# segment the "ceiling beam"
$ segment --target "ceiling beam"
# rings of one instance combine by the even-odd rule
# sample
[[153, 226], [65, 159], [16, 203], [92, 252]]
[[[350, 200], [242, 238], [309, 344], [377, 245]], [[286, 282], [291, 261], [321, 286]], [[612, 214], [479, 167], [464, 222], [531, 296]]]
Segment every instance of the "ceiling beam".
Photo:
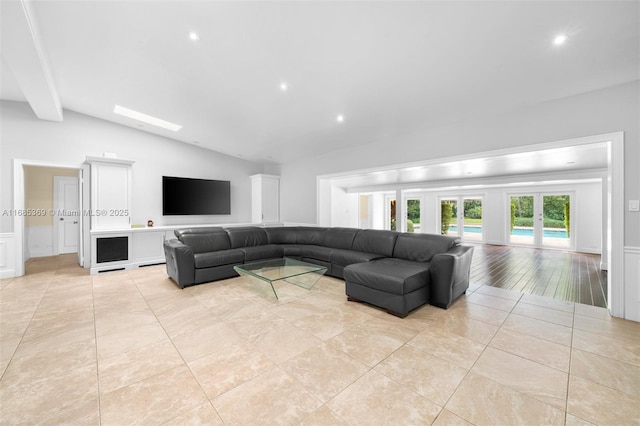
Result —
[[44, 52], [29, 1], [25, 0], [2, 0], [1, 5], [1, 31], [2, 43], [1, 54], [14, 76], [24, 95], [35, 114], [39, 119], [63, 122], [63, 113], [61, 104]]

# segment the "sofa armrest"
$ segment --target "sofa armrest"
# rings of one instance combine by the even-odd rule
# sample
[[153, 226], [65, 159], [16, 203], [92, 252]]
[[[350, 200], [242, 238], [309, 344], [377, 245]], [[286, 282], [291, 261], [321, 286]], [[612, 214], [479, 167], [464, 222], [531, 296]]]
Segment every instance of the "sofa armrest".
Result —
[[181, 288], [195, 284], [195, 265], [194, 254], [191, 248], [175, 238], [171, 240], [165, 240], [164, 245], [167, 273]]
[[447, 308], [455, 299], [466, 291], [469, 286], [469, 279], [472, 256], [474, 247], [460, 245], [444, 253], [440, 253], [433, 256], [430, 267], [431, 282], [430, 297], [430, 304], [443, 308]]

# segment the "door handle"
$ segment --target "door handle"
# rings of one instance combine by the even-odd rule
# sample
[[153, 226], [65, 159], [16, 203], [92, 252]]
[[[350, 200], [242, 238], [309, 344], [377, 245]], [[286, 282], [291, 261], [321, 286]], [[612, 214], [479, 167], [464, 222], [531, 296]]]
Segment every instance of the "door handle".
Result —
[[74, 219], [73, 224], [78, 224], [78, 222], [79, 221], [75, 220]]

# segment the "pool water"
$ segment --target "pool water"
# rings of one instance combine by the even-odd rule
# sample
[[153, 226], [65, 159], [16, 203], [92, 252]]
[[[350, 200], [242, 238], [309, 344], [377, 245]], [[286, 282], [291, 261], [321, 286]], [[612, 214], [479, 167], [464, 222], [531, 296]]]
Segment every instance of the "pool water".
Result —
[[[550, 238], [569, 238], [565, 229], [543, 229], [543, 237]], [[533, 237], [533, 228], [524, 228], [516, 227], [511, 231], [511, 235], [524, 236], [529, 236]], [[464, 226], [463, 230], [465, 234], [466, 233], [475, 233], [479, 234], [482, 233], [482, 226]], [[449, 232], [457, 233], [457, 225], [449, 225]]]

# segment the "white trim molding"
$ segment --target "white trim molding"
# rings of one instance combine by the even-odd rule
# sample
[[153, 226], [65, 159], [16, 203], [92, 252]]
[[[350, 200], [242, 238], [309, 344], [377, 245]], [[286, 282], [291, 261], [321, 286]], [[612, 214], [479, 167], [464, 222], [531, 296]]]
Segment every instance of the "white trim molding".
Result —
[[15, 237], [14, 233], [0, 233], [0, 278], [10, 278], [16, 276], [15, 247]]
[[625, 269], [624, 273], [625, 291], [625, 313], [624, 318], [630, 320], [640, 322], [640, 247], [636, 247], [624, 246], [624, 261]]

